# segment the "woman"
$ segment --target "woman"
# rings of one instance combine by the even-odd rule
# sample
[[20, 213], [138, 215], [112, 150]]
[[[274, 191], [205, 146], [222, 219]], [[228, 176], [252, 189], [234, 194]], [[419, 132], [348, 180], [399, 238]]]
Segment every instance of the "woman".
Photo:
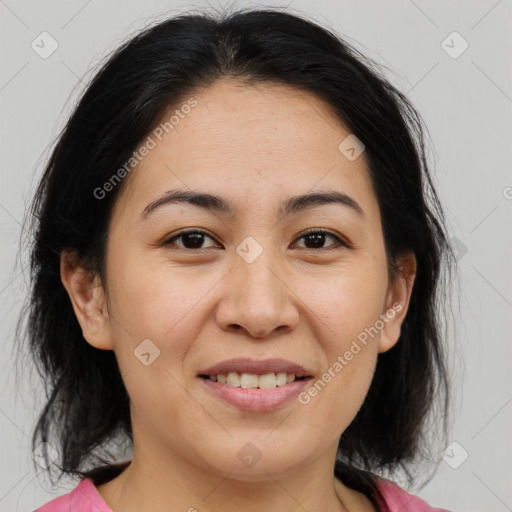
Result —
[[[34, 431], [34, 448], [44, 441], [61, 451], [55, 463], [63, 473], [82, 477], [75, 490], [46, 504], [38, 511], [233, 510], [426, 511], [434, 509], [380, 475], [413, 465], [423, 445], [426, 421], [440, 396], [440, 413], [447, 412], [448, 390], [437, 300], [444, 259], [449, 253], [442, 211], [427, 168], [421, 120], [412, 106], [366, 59], [333, 33], [298, 16], [271, 10], [243, 10], [218, 18], [204, 14], [176, 16], [145, 30], [118, 49], [93, 79], [62, 132], [42, 178], [31, 210], [35, 217], [28, 341], [51, 394]], [[128, 442], [132, 459], [120, 462], [106, 450], [109, 442]]]

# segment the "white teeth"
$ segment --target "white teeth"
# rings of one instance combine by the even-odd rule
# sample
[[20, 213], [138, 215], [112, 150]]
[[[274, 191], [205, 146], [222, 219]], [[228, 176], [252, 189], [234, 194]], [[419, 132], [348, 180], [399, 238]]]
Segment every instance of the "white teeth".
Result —
[[287, 374], [283, 372], [276, 374], [276, 385], [279, 386], [285, 385], [287, 383], [286, 378], [287, 380]]
[[226, 374], [209, 375], [208, 378], [213, 381], [217, 381], [235, 387], [241, 387], [245, 389], [259, 388], [262, 389], [271, 389], [294, 382], [296, 378], [294, 374], [286, 374], [285, 372], [271, 373], [260, 375], [245, 373], [240, 374], [235, 372], [230, 372]]
[[259, 379], [259, 387], [262, 389], [271, 389], [276, 387], [276, 376], [273, 372], [268, 374], [260, 375], [258, 381]]
[[228, 384], [234, 387], [240, 387], [240, 378], [238, 373], [234, 372], [231, 372], [227, 374], [227, 384]]
[[259, 387], [258, 386], [258, 376], [253, 374], [246, 373], [242, 373], [240, 379], [240, 384], [242, 388], [246, 388], [246, 389]]

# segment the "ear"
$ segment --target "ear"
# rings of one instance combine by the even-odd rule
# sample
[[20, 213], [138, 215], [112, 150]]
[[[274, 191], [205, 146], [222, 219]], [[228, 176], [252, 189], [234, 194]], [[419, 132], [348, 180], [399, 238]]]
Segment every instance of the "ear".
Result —
[[415, 254], [410, 251], [399, 255], [395, 262], [397, 270], [394, 276], [391, 277], [386, 298], [385, 307], [381, 316], [384, 326], [382, 329], [379, 344], [379, 353], [385, 352], [393, 347], [398, 341], [401, 330], [401, 326], [405, 318], [408, 308], [416, 274], [416, 268], [417, 266]]
[[60, 274], [62, 282], [68, 293], [77, 319], [82, 329], [83, 336], [89, 344], [99, 349], [109, 350], [114, 348], [110, 331], [110, 326], [105, 293], [100, 278], [98, 274], [86, 269], [79, 264], [75, 251], [62, 251], [61, 256]]

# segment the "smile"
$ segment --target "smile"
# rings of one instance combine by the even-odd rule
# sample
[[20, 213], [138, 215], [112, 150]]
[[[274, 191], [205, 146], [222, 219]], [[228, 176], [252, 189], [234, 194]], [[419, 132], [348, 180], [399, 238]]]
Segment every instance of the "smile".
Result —
[[243, 373], [231, 372], [227, 374], [205, 375], [201, 375], [202, 378], [228, 385], [236, 388], [253, 389], [251, 388], [268, 389], [272, 389], [289, 384], [297, 380], [301, 380], [305, 378], [283, 372], [260, 375], [249, 373]]
[[[285, 383], [281, 385], [277, 385], [277, 379], [283, 380], [283, 376], [279, 377], [275, 374], [256, 375], [252, 374], [235, 374], [230, 377], [231, 373], [226, 375], [220, 374], [211, 377], [203, 375], [197, 377], [209, 396], [233, 406], [242, 411], [255, 412], [270, 412], [284, 407], [292, 403], [305, 388], [312, 377], [301, 377]], [[255, 377], [257, 377], [258, 386], [252, 386], [256, 382]], [[224, 376], [227, 382], [222, 382]], [[261, 385], [270, 387], [258, 387]], [[259, 379], [263, 379], [262, 384]], [[271, 388], [270, 385], [276, 383]], [[294, 374], [290, 375], [295, 378]]]

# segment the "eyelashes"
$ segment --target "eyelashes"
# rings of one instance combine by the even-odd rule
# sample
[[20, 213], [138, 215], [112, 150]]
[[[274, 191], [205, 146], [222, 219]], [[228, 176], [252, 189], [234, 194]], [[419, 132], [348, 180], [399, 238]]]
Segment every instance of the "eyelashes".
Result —
[[[321, 241], [329, 237], [335, 240], [338, 248], [340, 246], [345, 247], [349, 247], [348, 243], [344, 241], [337, 235], [327, 230], [315, 228], [311, 228], [302, 233], [302, 235], [295, 240], [300, 240], [304, 238], [311, 237], [316, 234], [316, 241], [319, 241], [319, 236]], [[310, 250], [332, 250], [328, 248], [312, 248], [314, 249], [307, 248], [303, 249]]]
[[[205, 239], [215, 240], [207, 232], [197, 229], [190, 229], [192, 230], [182, 231], [165, 240], [162, 245], [166, 247], [177, 247], [178, 249], [190, 252], [203, 251], [206, 249], [201, 246]], [[295, 242], [303, 239], [307, 239], [309, 243], [322, 245], [330, 238], [336, 242], [326, 247], [301, 247], [307, 251], [321, 251], [332, 250], [342, 248], [348, 248], [351, 246], [339, 236], [327, 230], [316, 228], [311, 228], [302, 233], [300, 237], [297, 238]], [[188, 242], [181, 245], [174, 243], [180, 239]], [[193, 247], [185, 247], [190, 244]]]

